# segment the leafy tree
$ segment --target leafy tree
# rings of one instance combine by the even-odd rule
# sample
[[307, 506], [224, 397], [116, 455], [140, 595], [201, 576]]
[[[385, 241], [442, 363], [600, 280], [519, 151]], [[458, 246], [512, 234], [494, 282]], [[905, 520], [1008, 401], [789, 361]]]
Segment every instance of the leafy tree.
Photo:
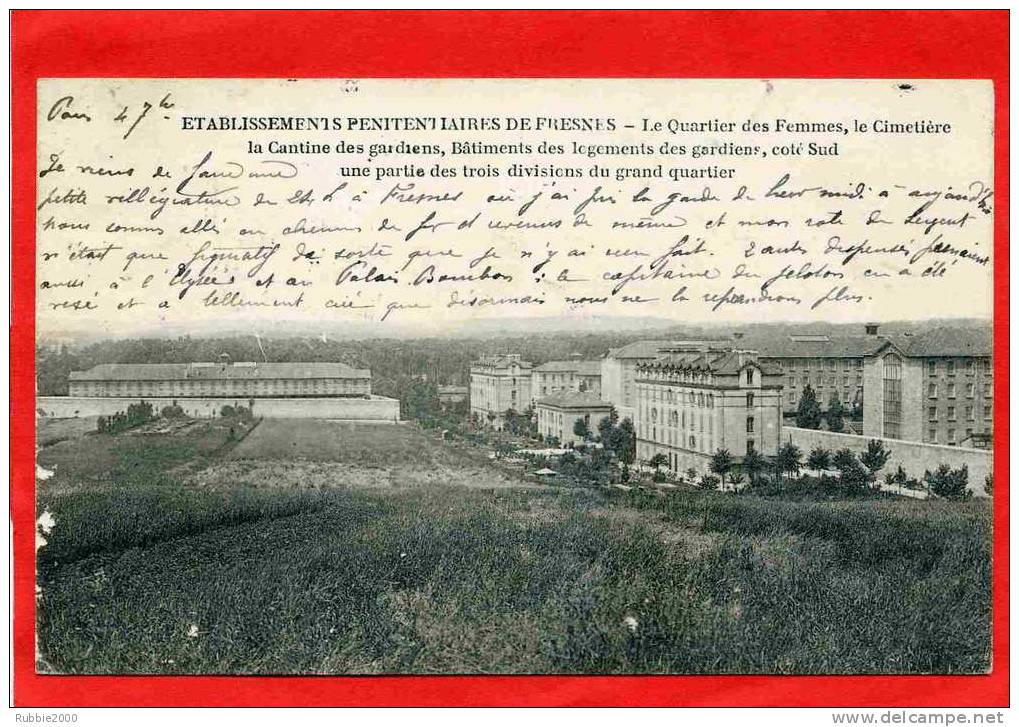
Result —
[[220, 416], [223, 418], [232, 418], [235, 414], [235, 410], [233, 406], [229, 405], [224, 405], [220, 411]]
[[756, 449], [752, 448], [747, 451], [742, 460], [741, 469], [749, 479], [751, 485], [756, 485], [760, 473], [767, 465], [766, 459]]
[[840, 482], [844, 488], [854, 490], [863, 490], [870, 484], [869, 472], [860, 462], [853, 451], [847, 447], [836, 452], [833, 458], [833, 464], [840, 474]]
[[103, 433], [116, 434], [144, 424], [155, 418], [153, 407], [149, 402], [142, 401], [130, 404], [125, 412], [118, 412], [106, 417], [100, 417], [97, 421], [97, 431]]
[[663, 453], [659, 452], [650, 457], [647, 461], [647, 465], [655, 469], [657, 474], [663, 466], [667, 466], [669, 462], [667, 456]]
[[710, 463], [710, 468], [713, 473], [718, 475], [723, 485], [725, 484], [727, 474], [734, 464], [732, 456], [728, 450], [720, 447], [712, 456]]
[[860, 462], [869, 470], [871, 482], [876, 480], [877, 472], [883, 468], [889, 459], [891, 452], [887, 449], [882, 441], [875, 439], [868, 440], [867, 450], [860, 455]]
[[732, 485], [734, 490], [738, 491], [742, 488], [740, 486], [745, 482], [746, 478], [743, 474], [737, 472], [730, 475], [730, 482]]
[[984, 492], [989, 496], [993, 496], [993, 475], [989, 473], [985, 476], [984, 485]]
[[798, 427], [809, 429], [819, 429], [821, 422], [821, 411], [814, 390], [807, 384], [802, 393], [798, 406], [796, 416], [796, 423]]
[[578, 418], [575, 422], [573, 428], [573, 433], [577, 436], [586, 441], [591, 435], [591, 430], [586, 420], [582, 418]]
[[816, 471], [827, 470], [831, 465], [831, 451], [819, 446], [813, 449], [810, 453], [807, 462], [807, 467]]
[[844, 423], [845, 411], [841, 400], [836, 391], [833, 391], [829, 401], [828, 408], [825, 414], [825, 418], [827, 425], [829, 431], [840, 433], [844, 431]]
[[801, 449], [791, 442], [787, 442], [780, 446], [776, 455], [776, 468], [781, 474], [792, 473], [794, 476], [798, 474], [802, 466], [801, 460], [802, 456]]
[[620, 461], [626, 464], [634, 464], [636, 457], [636, 436], [632, 421], [628, 418], [623, 418], [614, 431], [612, 447]]
[[599, 435], [599, 440], [607, 447], [612, 448], [613, 437], [616, 427], [610, 416], [605, 416], [598, 422], [597, 427]]
[[965, 464], [960, 469], [953, 470], [948, 464], [941, 464], [934, 473], [926, 471], [924, 475], [924, 480], [933, 494], [941, 498], [954, 501], [961, 501], [969, 499], [972, 495], [968, 488], [968, 468]]
[[844, 448], [835, 452], [832, 458], [832, 464], [835, 469], [841, 472], [858, 464], [855, 453], [850, 448]]

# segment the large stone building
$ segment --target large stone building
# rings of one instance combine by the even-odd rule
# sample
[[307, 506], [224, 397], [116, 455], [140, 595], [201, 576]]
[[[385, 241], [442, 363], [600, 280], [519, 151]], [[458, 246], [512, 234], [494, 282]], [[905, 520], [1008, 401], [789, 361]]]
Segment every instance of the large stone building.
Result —
[[567, 361], [551, 361], [532, 368], [531, 394], [533, 401], [559, 393], [570, 392], [593, 393], [597, 398], [601, 393], [602, 362], [598, 360], [571, 360]]
[[993, 391], [992, 338], [990, 330], [972, 329], [937, 329], [924, 334], [891, 338], [883, 341], [864, 363], [864, 435], [934, 444], [985, 448], [990, 446], [993, 432]]
[[847, 413], [862, 406], [864, 398], [864, 360], [881, 346], [884, 340], [877, 336], [877, 326], [868, 326], [869, 334], [858, 336], [834, 337], [826, 335], [797, 335], [777, 337], [773, 339], [755, 339], [735, 342], [758, 350], [761, 362], [781, 367], [784, 375], [783, 411], [795, 413], [803, 392], [808, 385], [813, 389], [822, 410], [827, 410], [833, 394], [837, 396]]
[[620, 418], [628, 418], [634, 421], [636, 401], [636, 387], [635, 383], [636, 367], [639, 362], [653, 360], [663, 348], [687, 345], [689, 346], [708, 345], [708, 341], [641, 340], [609, 351], [601, 361], [601, 398], [615, 406]]
[[215, 363], [100, 364], [86, 371], [71, 372], [69, 376], [69, 397], [125, 397], [132, 398], [207, 397], [287, 398], [304, 397], [371, 397], [371, 372], [366, 369], [356, 369], [342, 363], [282, 363], [230, 362], [225, 359]]
[[761, 362], [754, 351], [706, 346], [679, 346], [662, 349], [654, 359], [638, 361], [635, 366], [635, 421], [638, 461], [645, 461], [660, 453], [666, 456], [669, 470], [679, 472], [691, 468], [706, 471], [711, 457], [719, 449], [727, 449], [737, 462], [752, 448], [765, 455], [775, 455], [780, 442], [782, 422], [781, 402], [782, 374], [776, 367]]
[[531, 402], [531, 381], [532, 363], [521, 360], [520, 354], [495, 354], [485, 355], [470, 365], [470, 398], [471, 416], [480, 423], [489, 424], [498, 429], [503, 428], [505, 411], [512, 409], [521, 413]]
[[554, 437], [563, 446], [570, 447], [582, 442], [583, 438], [574, 433], [577, 421], [584, 421], [592, 435], [597, 433], [597, 425], [605, 417], [609, 416], [612, 405], [599, 399], [596, 394], [581, 392], [563, 392], [539, 399], [535, 407], [537, 421], [538, 433], [546, 438]]

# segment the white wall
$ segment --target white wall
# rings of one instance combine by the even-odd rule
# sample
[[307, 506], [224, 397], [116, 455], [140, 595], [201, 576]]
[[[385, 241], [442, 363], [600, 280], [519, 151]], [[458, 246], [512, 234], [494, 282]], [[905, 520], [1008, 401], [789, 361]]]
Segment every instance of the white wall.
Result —
[[[353, 398], [254, 398], [253, 414], [259, 417], [336, 419], [399, 422], [399, 400], [374, 395], [371, 399]], [[138, 403], [143, 398], [117, 397], [76, 397], [54, 396], [36, 398], [36, 410], [42, 416], [60, 418], [106, 416], [125, 411], [130, 404]], [[249, 407], [251, 399], [246, 397], [226, 398], [182, 398], [144, 398], [157, 411], [176, 402], [190, 417], [216, 417], [224, 405]]]

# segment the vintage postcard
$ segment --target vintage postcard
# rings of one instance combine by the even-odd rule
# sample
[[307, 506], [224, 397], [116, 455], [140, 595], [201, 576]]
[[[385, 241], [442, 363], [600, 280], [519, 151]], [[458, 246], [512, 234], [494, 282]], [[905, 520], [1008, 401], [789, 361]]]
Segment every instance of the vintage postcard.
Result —
[[980, 81], [552, 80], [203, 80], [48, 79], [39, 82], [38, 210], [39, 668], [62, 673], [980, 673], [990, 668], [991, 300], [993, 193], [991, 85]]
[[1008, 477], [993, 466], [999, 410], [994, 349], [995, 187], [995, 86], [978, 78], [482, 78], [40, 76], [35, 83], [35, 675], [193, 676], [580, 675], [987, 675], [993, 670], [992, 541], [995, 499]]

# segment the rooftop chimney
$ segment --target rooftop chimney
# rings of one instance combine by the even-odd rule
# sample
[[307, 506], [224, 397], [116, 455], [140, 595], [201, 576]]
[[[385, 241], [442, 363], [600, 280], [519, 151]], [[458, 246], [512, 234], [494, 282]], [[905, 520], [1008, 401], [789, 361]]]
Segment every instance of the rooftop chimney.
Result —
[[879, 324], [875, 323], [866, 323], [865, 326], [866, 335], [871, 336], [877, 336], [878, 334]]

